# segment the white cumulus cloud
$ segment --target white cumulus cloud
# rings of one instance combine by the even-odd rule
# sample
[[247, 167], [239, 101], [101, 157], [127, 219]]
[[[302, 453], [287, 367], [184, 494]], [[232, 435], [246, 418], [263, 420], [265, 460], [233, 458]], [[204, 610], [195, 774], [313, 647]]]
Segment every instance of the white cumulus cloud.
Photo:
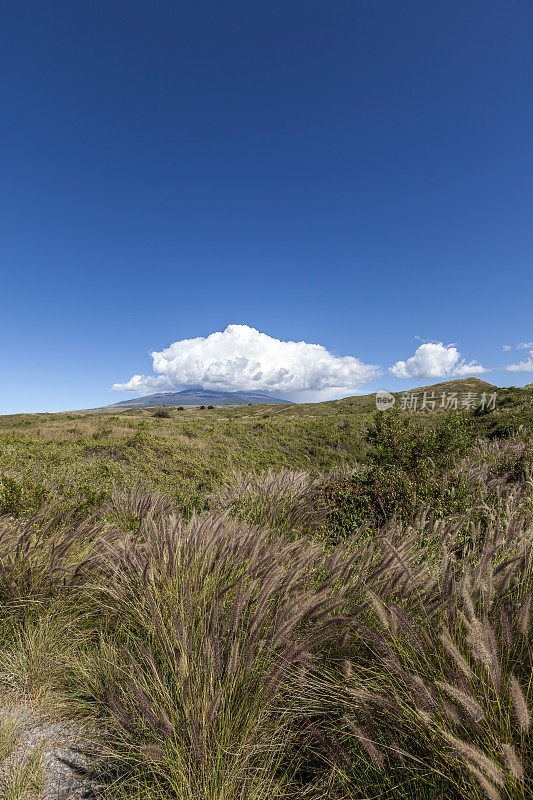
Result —
[[513, 372], [533, 372], [533, 349], [529, 351], [529, 356], [527, 360], [512, 364], [506, 365], [506, 370]]
[[175, 342], [165, 349], [152, 353], [154, 376], [135, 375], [127, 382], [114, 384], [112, 390], [143, 393], [181, 389], [191, 385], [213, 390], [230, 391], [261, 391], [273, 394], [291, 395], [295, 393], [351, 389], [371, 380], [379, 373], [376, 366], [364, 363], [354, 356], [335, 356], [321, 345], [304, 342], [281, 341], [246, 325], [231, 324], [223, 332], [215, 332], [206, 337], [198, 337]]
[[389, 373], [399, 378], [432, 378], [462, 376], [488, 372], [486, 368], [474, 361], [467, 363], [453, 344], [445, 345], [441, 342], [436, 343], [426, 342], [419, 346], [411, 357], [405, 361], [398, 361], [389, 368]]

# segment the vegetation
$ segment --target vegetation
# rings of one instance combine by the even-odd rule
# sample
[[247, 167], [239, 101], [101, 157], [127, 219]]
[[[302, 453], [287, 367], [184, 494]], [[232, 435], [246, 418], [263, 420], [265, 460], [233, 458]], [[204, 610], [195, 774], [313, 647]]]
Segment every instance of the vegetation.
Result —
[[[110, 415], [21, 415], [0, 419], [0, 604], [4, 621], [0, 634], [0, 685], [4, 703], [19, 700], [54, 718], [79, 722], [91, 729], [94, 772], [104, 800], [267, 800], [364, 800], [526, 798], [532, 795], [533, 446], [530, 391], [504, 390], [494, 412], [376, 413], [364, 397], [311, 406], [245, 407], [157, 415], [153, 409]], [[11, 797], [30, 798], [38, 791], [41, 753], [35, 753], [12, 780]], [[16, 725], [7, 717], [0, 720], [0, 779], [17, 737]]]
[[472, 503], [472, 489], [465, 474], [460, 470], [449, 470], [449, 461], [468, 454], [475, 441], [472, 423], [468, 418], [456, 412], [429, 430], [415, 425], [412, 419], [393, 411], [378, 413], [366, 432], [365, 439], [370, 446], [367, 469], [333, 481], [325, 487], [327, 503], [330, 510], [328, 521], [338, 534], [350, 535], [355, 526], [370, 523], [376, 530], [392, 518], [407, 525], [414, 521], [421, 505], [431, 505], [432, 514], [438, 519], [459, 512], [466, 512]]
[[169, 410], [165, 408], [159, 408], [154, 411], [153, 416], [157, 418], [170, 418], [171, 415]]

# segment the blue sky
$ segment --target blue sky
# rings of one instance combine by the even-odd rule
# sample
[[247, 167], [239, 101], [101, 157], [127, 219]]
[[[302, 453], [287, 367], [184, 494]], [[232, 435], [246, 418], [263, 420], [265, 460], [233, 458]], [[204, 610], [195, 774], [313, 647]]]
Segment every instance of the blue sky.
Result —
[[3, 4], [0, 32], [1, 150], [0, 264], [2, 297], [0, 413], [92, 407], [133, 396], [110, 388], [139, 376], [140, 391], [177, 386], [199, 376], [202, 383], [238, 388], [239, 380], [291, 397], [330, 396], [431, 383], [428, 373], [470, 374], [469, 365], [492, 370], [478, 375], [498, 385], [524, 385], [533, 381], [533, 103], [533, 4], [524, 0], [380, 0], [261, 2], [100, 0], [27, 2]]

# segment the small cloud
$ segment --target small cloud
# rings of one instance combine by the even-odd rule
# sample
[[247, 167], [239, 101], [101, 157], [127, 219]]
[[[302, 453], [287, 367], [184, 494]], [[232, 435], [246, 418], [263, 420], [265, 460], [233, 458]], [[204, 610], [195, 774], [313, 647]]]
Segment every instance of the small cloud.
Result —
[[512, 372], [533, 372], [533, 349], [529, 351], [529, 356], [527, 360], [518, 363], [512, 364], [507, 365], [505, 369]]
[[524, 349], [527, 350], [531, 350], [533, 347], [533, 342], [522, 342], [517, 345], [503, 345], [502, 348], [503, 351], [509, 351], [515, 349], [520, 350]]
[[136, 374], [127, 382], [114, 384], [112, 390], [142, 393], [180, 389], [189, 386], [200, 386], [205, 389], [228, 391], [264, 391], [272, 394], [291, 395], [305, 392], [318, 393], [349, 390], [374, 379], [379, 371], [375, 365], [366, 364], [354, 356], [335, 356], [321, 345], [304, 342], [281, 341], [246, 325], [232, 325], [221, 332], [214, 332], [208, 336], [177, 341], [164, 350], [152, 352], [154, 376]]
[[441, 342], [434, 343], [426, 342], [418, 347], [414, 355], [405, 361], [398, 361], [389, 368], [389, 373], [399, 378], [432, 378], [462, 376], [481, 374], [490, 371], [475, 361], [466, 363], [454, 344], [445, 345]]

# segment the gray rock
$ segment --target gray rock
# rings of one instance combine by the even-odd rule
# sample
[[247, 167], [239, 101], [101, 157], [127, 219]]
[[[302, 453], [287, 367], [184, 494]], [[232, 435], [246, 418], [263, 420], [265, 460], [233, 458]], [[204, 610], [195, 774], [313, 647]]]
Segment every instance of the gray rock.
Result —
[[98, 785], [89, 777], [91, 766], [91, 738], [79, 722], [52, 721], [40, 716], [39, 712], [19, 702], [3, 703], [0, 709], [0, 724], [3, 734], [0, 738], [0, 743], [9, 739], [9, 746], [5, 746], [3, 756], [0, 760], [0, 795], [12, 790], [16, 778], [25, 769], [34, 777], [20, 793], [20, 799], [43, 800], [77, 800], [96, 796]]

